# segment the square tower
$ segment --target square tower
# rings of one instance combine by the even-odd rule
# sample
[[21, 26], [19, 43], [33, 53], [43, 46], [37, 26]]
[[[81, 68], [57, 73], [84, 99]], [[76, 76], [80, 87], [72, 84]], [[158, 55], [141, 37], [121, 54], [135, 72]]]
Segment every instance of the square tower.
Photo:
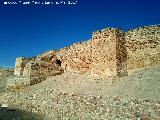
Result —
[[94, 32], [92, 35], [92, 61], [93, 59], [92, 68], [92, 73], [95, 74], [102, 76], [109, 77], [119, 76], [123, 76], [127, 74], [127, 54], [125, 44], [125, 35], [123, 31], [119, 29], [109, 28], [107, 28], [100, 31]]

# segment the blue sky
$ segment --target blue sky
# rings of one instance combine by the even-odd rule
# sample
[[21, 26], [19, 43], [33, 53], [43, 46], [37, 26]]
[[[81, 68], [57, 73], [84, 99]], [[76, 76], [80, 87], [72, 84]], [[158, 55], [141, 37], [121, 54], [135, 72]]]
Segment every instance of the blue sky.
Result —
[[[87, 40], [91, 37], [92, 32], [107, 27], [117, 27], [122, 28], [126, 31], [129, 29], [135, 28], [140, 26], [156, 24], [160, 24], [160, 0], [78, 0], [78, 5], [15, 5], [3, 5], [3, 2], [8, 0], [1, 0], [0, 5], [0, 49], [1, 53], [0, 58], [0, 66], [14, 66], [15, 60], [16, 57], [23, 56], [28, 57], [35, 56], [44, 52], [47, 50], [51, 50], [58, 49], [76, 42]], [[49, 0], [54, 1], [56, 0]]]

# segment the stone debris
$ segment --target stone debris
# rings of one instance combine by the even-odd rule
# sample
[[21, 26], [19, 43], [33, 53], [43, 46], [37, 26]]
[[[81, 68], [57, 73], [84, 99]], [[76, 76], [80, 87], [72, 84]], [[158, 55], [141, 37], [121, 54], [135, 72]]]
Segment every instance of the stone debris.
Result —
[[[123, 119], [126, 120], [138, 120], [136, 119], [145, 120], [160, 120], [160, 97], [159, 93], [160, 89], [155, 87], [159, 83], [160, 77], [159, 70], [159, 66], [153, 68], [137, 72], [127, 78], [123, 78], [123, 80], [114, 80], [113, 84], [106, 80], [92, 80], [89, 75], [69, 74], [64, 74], [47, 78], [47, 80], [35, 85], [26, 88], [20, 91], [0, 93], [0, 103], [4, 103], [6, 104], [15, 106], [15, 108], [21, 109], [33, 112], [41, 115], [47, 120], [67, 120], [65, 119], [73, 120], [77, 119], [86, 120], [117, 120]], [[143, 78], [143, 80], [140, 79]]]
[[73, 120], [77, 119], [86, 120], [109, 120], [107, 119], [113, 120], [117, 119], [117, 120], [121, 119], [136, 120], [134, 119], [147, 120], [159, 120], [160, 118], [160, 103], [150, 101], [146, 101], [134, 99], [127, 99], [119, 96], [115, 97], [103, 98], [105, 97], [98, 97], [90, 95], [87, 96], [78, 94], [62, 92], [57, 92], [56, 90], [50, 89], [46, 89], [42, 91], [36, 90], [31, 92], [35, 92], [33, 93], [22, 93], [24, 94], [16, 93], [8, 93], [1, 95], [0, 102], [5, 101], [9, 104], [13, 104], [17, 107], [21, 109], [27, 110], [43, 115], [47, 120], [51, 119], [52, 120], [64, 120], [68, 119]]

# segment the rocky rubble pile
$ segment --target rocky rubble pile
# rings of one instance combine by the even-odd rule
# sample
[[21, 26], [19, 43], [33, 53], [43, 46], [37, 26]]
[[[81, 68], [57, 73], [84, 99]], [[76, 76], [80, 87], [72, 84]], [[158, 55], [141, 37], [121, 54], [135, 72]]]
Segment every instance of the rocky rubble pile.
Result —
[[59, 92], [53, 89], [49, 89], [45, 88], [47, 89], [38, 89], [32, 90], [32, 93], [6, 93], [1, 95], [0, 99], [0, 103], [4, 103], [13, 104], [13, 103], [20, 108], [23, 109], [38, 113], [44, 115], [45, 119], [64, 120], [79, 120], [77, 119], [86, 120], [108, 120], [106, 119], [117, 120], [121, 119], [130, 120], [159, 120], [160, 118], [160, 103], [158, 102], [154, 102], [147, 100], [143, 101], [145, 100], [130, 99], [119, 97], [108, 97], [96, 96], [87, 95], [89, 96], [83, 95], [63, 92]]
[[82, 75], [63, 74], [58, 76], [51, 77], [41, 83], [26, 88], [19, 92], [10, 92], [0, 93], [0, 104], [7, 104], [12, 105], [17, 108], [37, 113], [43, 115], [45, 120], [107, 120], [160, 120], [160, 104], [159, 87], [160, 73], [159, 75], [160, 67], [156, 66], [151, 69], [151, 68], [139, 71], [129, 76], [124, 79], [112, 82], [105, 80], [94, 80], [86, 76]]

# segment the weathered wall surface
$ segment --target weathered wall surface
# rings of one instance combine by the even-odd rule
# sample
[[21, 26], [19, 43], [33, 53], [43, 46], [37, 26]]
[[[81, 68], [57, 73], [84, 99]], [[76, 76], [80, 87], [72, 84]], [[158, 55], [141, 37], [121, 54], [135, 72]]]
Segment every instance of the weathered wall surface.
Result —
[[[52, 57], [54, 53], [57, 57], [57, 59], [61, 61], [63, 63], [61, 65], [65, 72], [72, 72], [85, 73], [89, 73], [92, 75], [98, 75], [103, 77], [122, 76], [126, 75], [127, 73], [127, 57], [125, 43], [125, 36], [124, 32], [118, 29], [110, 28], [106, 28], [108, 29], [104, 29], [101, 31], [94, 32], [92, 36], [92, 39], [81, 43], [76, 43], [68, 47], [66, 47], [57, 51], [50, 51], [43, 54], [42, 56], [48, 56]], [[51, 59], [47, 58], [47, 59], [51, 61]]]
[[92, 58], [91, 56], [92, 54], [91, 40], [88, 41], [87, 41], [80, 43], [72, 44], [74, 45], [67, 47], [63, 49], [61, 49], [55, 54], [57, 54], [57, 58], [61, 61], [62, 61], [62, 68], [63, 68], [65, 72], [75, 72], [82, 73], [89, 72], [91, 68]]
[[141, 68], [152, 65], [160, 64], [160, 25], [155, 25], [153, 26], [147, 26], [138, 28], [131, 30], [126, 33], [126, 41], [127, 41], [126, 45], [128, 57], [127, 63], [128, 65], [128, 71]]
[[[57, 58], [54, 51], [52, 51], [51, 54], [47, 52], [47, 55], [45, 54], [40, 55], [35, 58], [26, 58], [20, 57], [16, 59], [16, 64], [14, 72], [15, 77], [18, 76], [22, 76], [27, 77], [28, 82], [32, 85], [40, 82], [44, 80], [49, 76], [53, 76], [55, 75], [62, 74], [64, 71], [62, 67], [61, 68], [61, 63]], [[12, 81], [10, 85], [13, 83]]]
[[101, 31], [94, 32], [92, 36], [92, 61], [93, 59], [92, 66], [92, 71], [93, 75], [95, 73], [101, 76], [111, 77], [114, 76], [123, 76], [127, 74], [127, 62], [126, 64], [127, 57], [125, 45], [125, 41], [124, 32], [118, 29], [108, 28]]
[[14, 75], [19, 76], [23, 75], [24, 68], [26, 64], [30, 61], [34, 59], [35, 58], [30, 58], [18, 57], [20, 58], [16, 58], [15, 69], [14, 71]]
[[47, 77], [52, 76], [59, 75], [63, 73], [64, 72], [62, 68], [58, 65], [54, 63], [42, 61], [31, 61], [27, 63], [25, 67], [23, 76], [25, 76], [29, 78], [31, 86], [33, 84], [39, 83], [45, 80]]

